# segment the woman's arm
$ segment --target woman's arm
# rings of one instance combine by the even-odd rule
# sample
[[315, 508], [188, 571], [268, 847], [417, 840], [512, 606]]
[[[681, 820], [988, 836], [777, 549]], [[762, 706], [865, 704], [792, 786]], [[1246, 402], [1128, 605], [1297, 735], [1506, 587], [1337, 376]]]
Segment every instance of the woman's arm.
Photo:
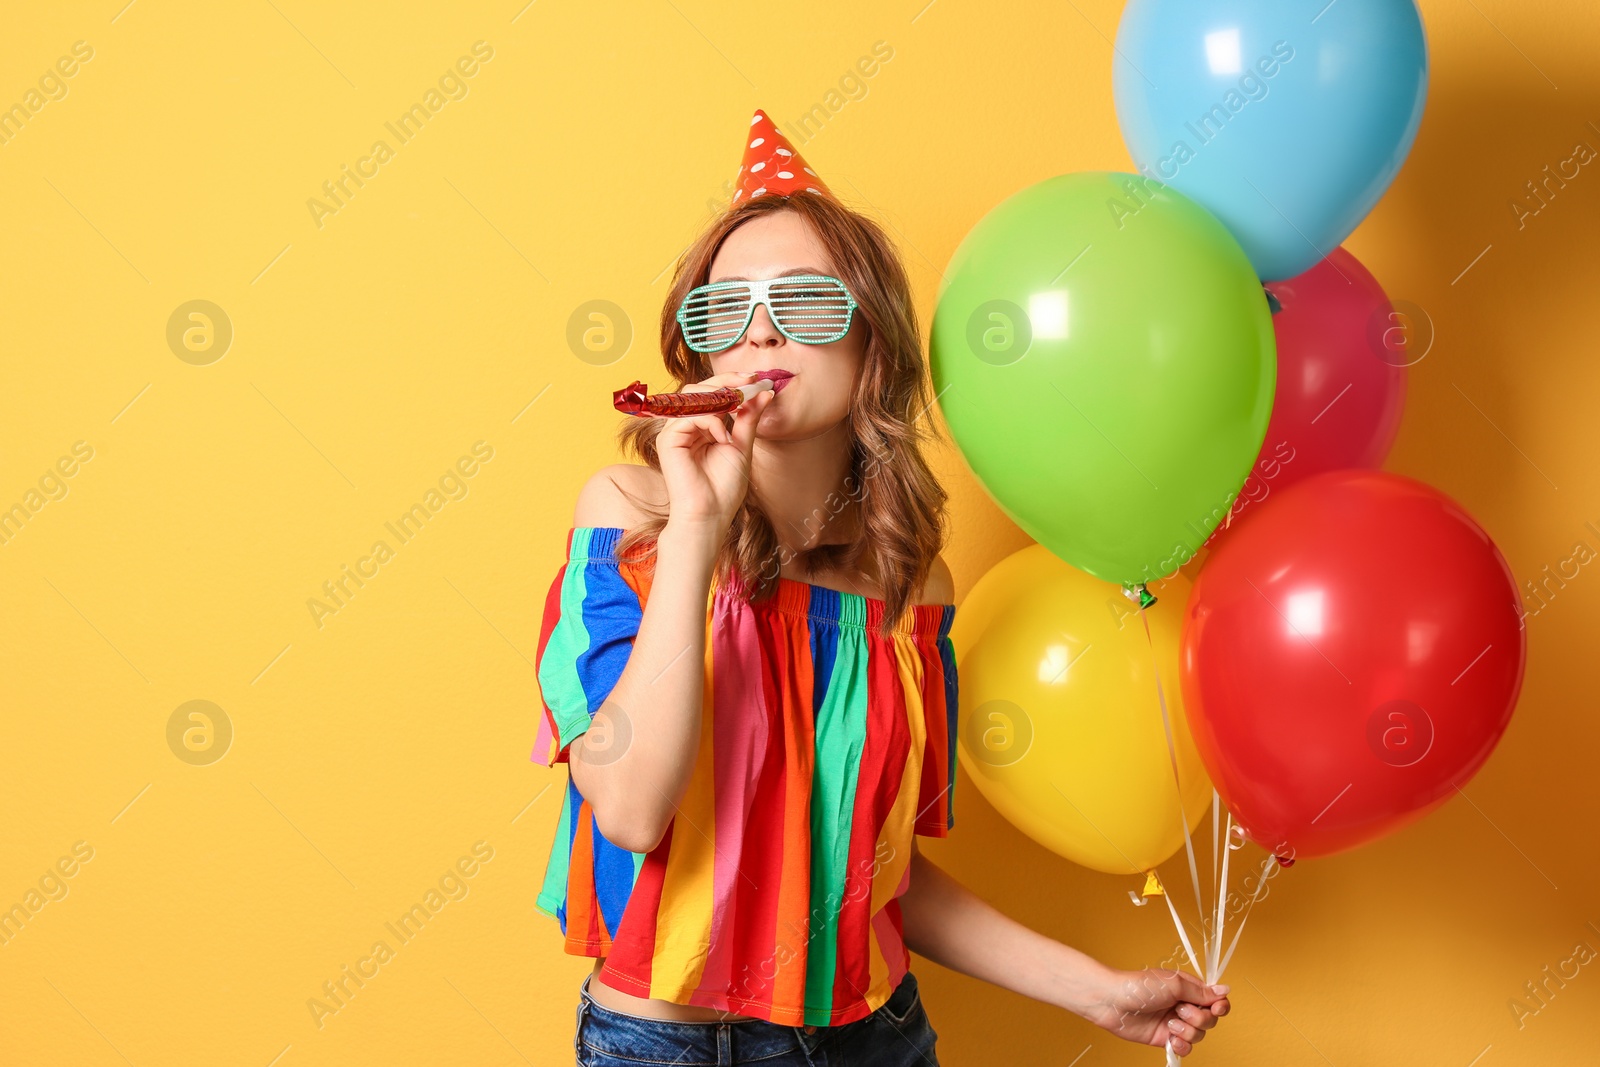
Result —
[[905, 942], [912, 951], [953, 970], [1086, 1016], [1114, 981], [1114, 971], [1089, 956], [1049, 938], [1004, 915], [928, 860], [913, 843], [910, 878], [906, 892], [900, 898]]
[[[633, 507], [609, 475], [620, 472], [655, 484], [632, 486], [638, 496], [665, 495], [669, 518], [657, 537], [657, 552], [651, 585], [624, 670], [568, 753], [572, 782], [590, 803], [602, 834], [617, 846], [639, 853], [653, 851], [670, 825], [696, 765], [700, 745], [708, 602], [716, 559], [736, 513], [748, 492], [750, 465], [757, 423], [775, 394], [766, 389], [732, 415], [706, 415], [669, 419], [654, 439], [661, 471], [625, 465], [612, 466], [589, 480], [578, 500], [574, 525], [628, 527], [634, 523]], [[750, 383], [754, 373], [728, 373], [689, 386], [689, 391]]]
[[1173, 1050], [1182, 1057], [1229, 1008], [1226, 986], [1206, 987], [1190, 975], [1161, 970], [1123, 971], [1109, 967], [1002, 914], [923, 856], [913, 840], [909, 885], [900, 899], [904, 939], [911, 951], [948, 968], [1035, 999], [1064, 1008], [1128, 1040], [1160, 1047], [1171, 1037]]
[[[574, 742], [569, 752], [570, 773], [578, 791], [589, 801], [602, 834], [616, 846], [636, 852], [650, 852], [659, 842], [694, 769], [700, 738], [705, 654], [706, 608], [713, 565], [723, 536], [713, 527], [669, 521], [657, 540], [657, 557], [651, 588], [629, 658], [612, 691], [595, 713], [589, 730]], [[583, 488], [576, 507], [574, 525], [631, 527], [637, 517], [612, 478], [629, 473], [621, 464], [598, 472]], [[642, 478], [636, 475], [630, 492], [649, 491]]]

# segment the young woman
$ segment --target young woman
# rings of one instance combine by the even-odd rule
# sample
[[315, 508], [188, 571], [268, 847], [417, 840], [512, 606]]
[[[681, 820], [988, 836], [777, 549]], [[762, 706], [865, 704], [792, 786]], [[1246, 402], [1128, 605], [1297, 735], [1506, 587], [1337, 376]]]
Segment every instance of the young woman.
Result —
[[[1187, 1053], [1229, 1008], [1226, 991], [1177, 972], [1116, 970], [1005, 917], [920, 855], [914, 835], [944, 837], [952, 825], [957, 681], [948, 632], [954, 614], [952, 577], [941, 556], [945, 496], [918, 450], [932, 407], [909, 284], [895, 249], [877, 225], [838, 203], [812, 174], [783, 189], [750, 177], [749, 155], [739, 198], [685, 253], [661, 317], [666, 368], [688, 392], [772, 378], [776, 385], [728, 415], [627, 420], [623, 441], [644, 463], [608, 466], [589, 480], [578, 498], [564, 566], [551, 586], [537, 655], [545, 710], [537, 759], [569, 763], [569, 780], [539, 906], [560, 919], [567, 952], [596, 958], [580, 989], [574, 1044], [581, 1067], [629, 1064], [935, 1064], [935, 1036], [909, 968], [909, 952], [1081, 1016], [1128, 1040]], [[805, 166], [788, 148], [781, 157], [795, 175]]]

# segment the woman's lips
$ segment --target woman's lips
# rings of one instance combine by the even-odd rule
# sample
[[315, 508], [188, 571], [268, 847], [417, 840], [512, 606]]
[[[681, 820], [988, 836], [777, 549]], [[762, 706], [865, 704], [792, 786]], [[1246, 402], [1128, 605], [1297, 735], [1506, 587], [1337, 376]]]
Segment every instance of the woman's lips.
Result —
[[757, 380], [765, 379], [773, 381], [773, 391], [775, 395], [783, 390], [794, 375], [786, 370], [775, 369], [757, 372], [756, 376]]

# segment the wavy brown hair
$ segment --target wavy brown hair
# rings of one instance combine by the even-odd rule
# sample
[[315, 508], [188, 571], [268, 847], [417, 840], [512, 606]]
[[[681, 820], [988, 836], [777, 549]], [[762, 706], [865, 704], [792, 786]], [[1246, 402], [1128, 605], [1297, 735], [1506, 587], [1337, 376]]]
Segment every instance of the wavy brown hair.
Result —
[[[854, 541], [819, 545], [794, 554], [801, 571], [808, 576], [831, 566], [861, 575], [870, 556], [885, 596], [881, 633], [896, 625], [914, 601], [946, 539], [946, 494], [923, 457], [921, 445], [927, 438], [946, 439], [929, 414], [933, 402], [909, 280], [896, 248], [878, 224], [826, 195], [766, 195], [736, 204], [715, 219], [680, 257], [660, 315], [660, 341], [665, 367], [678, 389], [712, 376], [708, 358], [687, 347], [675, 314], [688, 291], [707, 283], [713, 259], [730, 233], [752, 219], [785, 211], [795, 212], [813, 229], [857, 303], [866, 331], [864, 359], [847, 421], [851, 452], [851, 473], [813, 514], [825, 525], [854, 499], [859, 501], [860, 528]], [[714, 571], [720, 584], [737, 574], [754, 602], [769, 598], [776, 589], [782, 551], [772, 525], [752, 493], [747, 493], [719, 551]], [[666, 420], [627, 418], [619, 429], [619, 447], [660, 472], [655, 440]], [[634, 504], [653, 517], [628, 530], [617, 546], [618, 555], [653, 556], [653, 542], [667, 521], [667, 511], [637, 499]]]

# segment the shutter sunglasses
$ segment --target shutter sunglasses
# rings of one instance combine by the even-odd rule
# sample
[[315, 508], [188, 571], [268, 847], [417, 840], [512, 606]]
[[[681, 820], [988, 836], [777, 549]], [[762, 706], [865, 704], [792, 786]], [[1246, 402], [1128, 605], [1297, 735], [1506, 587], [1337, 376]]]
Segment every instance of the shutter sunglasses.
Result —
[[747, 332], [756, 304], [764, 304], [775, 327], [788, 339], [805, 344], [825, 344], [841, 340], [849, 331], [857, 302], [841, 280], [827, 275], [793, 275], [765, 280], [720, 282], [697, 287], [687, 294], [676, 315], [688, 347], [699, 353], [714, 353], [728, 349]]

